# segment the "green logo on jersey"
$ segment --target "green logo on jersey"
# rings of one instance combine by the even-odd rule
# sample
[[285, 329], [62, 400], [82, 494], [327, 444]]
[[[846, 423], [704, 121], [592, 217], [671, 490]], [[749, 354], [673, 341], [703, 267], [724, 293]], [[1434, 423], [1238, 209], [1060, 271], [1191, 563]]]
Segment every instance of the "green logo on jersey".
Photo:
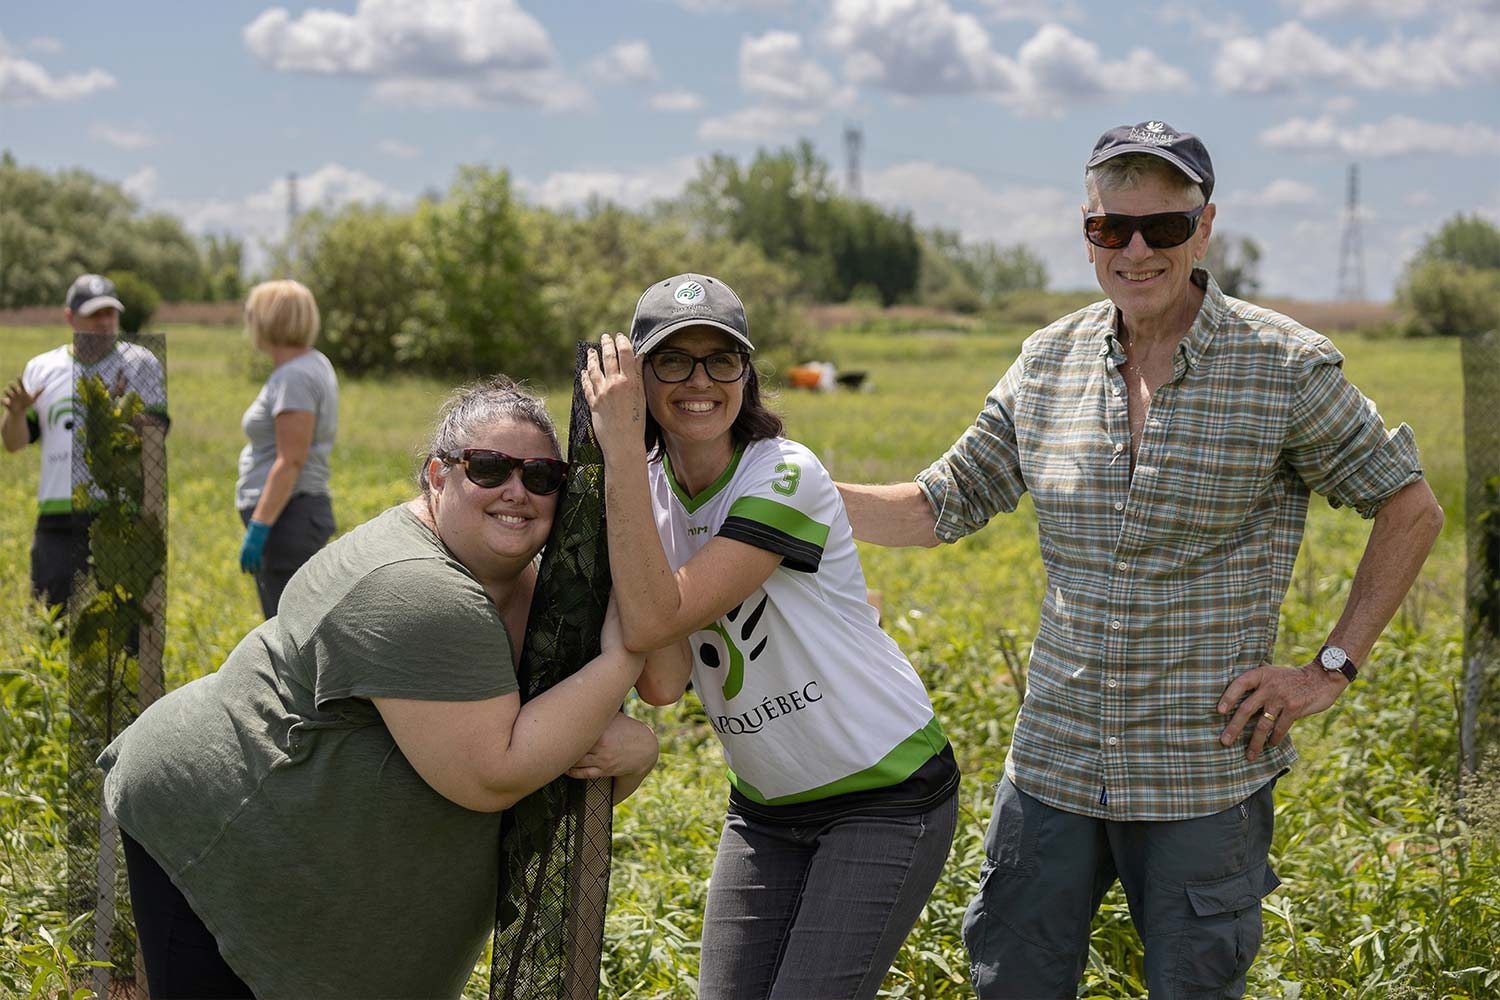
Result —
[[64, 424], [64, 429], [72, 429], [73, 423], [82, 413], [81, 405], [77, 397], [69, 396], [55, 403], [47, 410], [47, 426], [54, 426], [60, 423]]
[[[732, 699], [740, 693], [743, 687], [746, 658], [728, 630], [717, 621], [706, 628], [723, 639], [728, 657], [728, 667], [722, 690], [725, 700]], [[759, 624], [769, 598], [765, 594], [752, 612], [748, 615], [739, 631], [740, 642], [748, 642]], [[718, 651], [711, 642], [700, 643], [698, 654], [701, 661], [712, 669], [718, 669], [721, 665]], [[747, 657], [751, 662], [758, 658], [767, 646], [769, 636], [763, 637]], [[725, 617], [728, 622], [734, 623], [743, 607], [743, 603], [727, 613]]]

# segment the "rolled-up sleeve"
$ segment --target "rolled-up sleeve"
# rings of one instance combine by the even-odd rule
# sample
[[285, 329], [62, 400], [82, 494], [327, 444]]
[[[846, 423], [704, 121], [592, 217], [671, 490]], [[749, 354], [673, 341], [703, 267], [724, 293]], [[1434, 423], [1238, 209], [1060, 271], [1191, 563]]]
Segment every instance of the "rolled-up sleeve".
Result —
[[935, 535], [944, 542], [952, 542], [983, 527], [996, 513], [1014, 511], [1026, 488], [1021, 472], [1014, 420], [1017, 398], [1024, 379], [1024, 355], [1015, 362], [991, 391], [979, 416], [943, 456], [915, 477], [936, 516]]
[[1349, 506], [1365, 518], [1373, 517], [1388, 500], [1406, 486], [1424, 477], [1412, 428], [1404, 423], [1388, 433], [1374, 403], [1347, 380], [1340, 366], [1341, 356], [1330, 347], [1326, 353], [1311, 359], [1299, 379], [1289, 423], [1285, 457], [1311, 490], [1327, 497], [1332, 507]]

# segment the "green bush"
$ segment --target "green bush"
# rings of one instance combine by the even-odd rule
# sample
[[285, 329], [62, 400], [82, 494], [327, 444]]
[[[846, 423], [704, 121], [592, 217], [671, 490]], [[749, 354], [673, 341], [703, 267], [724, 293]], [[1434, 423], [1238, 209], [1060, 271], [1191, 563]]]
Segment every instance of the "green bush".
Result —
[[138, 333], [147, 326], [159, 307], [162, 297], [152, 284], [133, 272], [124, 270], [110, 271], [106, 277], [115, 284], [118, 296], [125, 309], [120, 316], [120, 329], [127, 333]]
[[1483, 270], [1435, 259], [1414, 266], [1398, 293], [1398, 300], [1407, 316], [1408, 332], [1414, 336], [1457, 336], [1500, 329], [1500, 270]]

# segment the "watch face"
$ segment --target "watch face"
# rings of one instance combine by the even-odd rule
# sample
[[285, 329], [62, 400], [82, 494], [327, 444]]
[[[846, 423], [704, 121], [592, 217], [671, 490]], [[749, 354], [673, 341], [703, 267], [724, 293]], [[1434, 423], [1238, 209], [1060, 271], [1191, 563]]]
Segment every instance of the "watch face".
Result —
[[1324, 669], [1332, 671], [1341, 669], [1348, 660], [1348, 655], [1343, 649], [1331, 646], [1323, 648], [1319, 658]]

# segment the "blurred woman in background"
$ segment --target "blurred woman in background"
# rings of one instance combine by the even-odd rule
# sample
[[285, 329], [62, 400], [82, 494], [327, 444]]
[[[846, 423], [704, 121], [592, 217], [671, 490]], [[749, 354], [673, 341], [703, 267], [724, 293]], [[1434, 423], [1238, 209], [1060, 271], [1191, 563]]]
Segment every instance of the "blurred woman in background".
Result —
[[241, 420], [248, 441], [240, 454], [236, 501], [245, 530], [239, 557], [242, 571], [253, 574], [265, 618], [275, 616], [282, 592], [292, 576], [336, 531], [329, 488], [331, 455], [338, 422], [338, 381], [329, 359], [313, 347], [319, 330], [319, 313], [313, 294], [298, 281], [285, 279], [260, 283], [251, 290], [245, 304], [245, 327], [254, 347], [271, 358], [275, 367]]

